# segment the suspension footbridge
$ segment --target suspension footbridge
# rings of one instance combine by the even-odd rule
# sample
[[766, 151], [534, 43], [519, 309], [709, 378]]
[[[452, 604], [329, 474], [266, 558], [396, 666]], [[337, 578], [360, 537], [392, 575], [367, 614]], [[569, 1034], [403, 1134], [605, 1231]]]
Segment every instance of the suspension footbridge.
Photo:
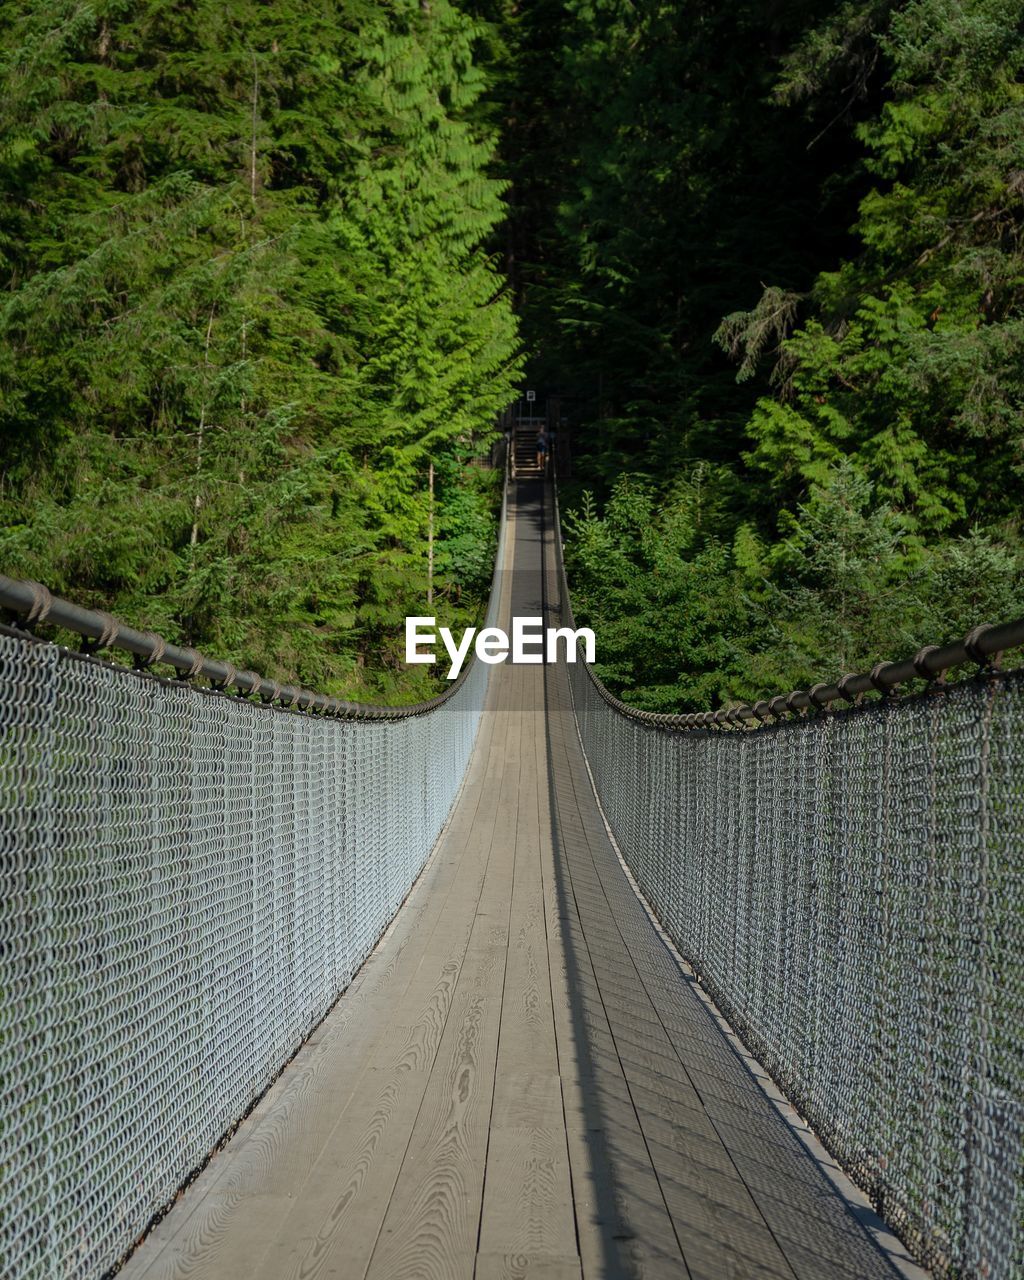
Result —
[[[1024, 639], [1021, 623], [989, 630], [847, 683], [709, 717], [647, 717], [615, 702], [584, 664], [470, 666], [449, 695], [418, 708], [374, 712], [274, 686], [95, 616], [76, 621], [93, 639], [134, 649], [144, 667], [172, 659], [184, 681], [114, 667], [10, 629], [0, 639], [0, 883], [1, 1257], [4, 1276], [281, 1280], [320, 1277], [610, 1278], [615, 1277], [1018, 1277], [1022, 1272], [1024, 771], [1021, 766], [1022, 679], [991, 669], [992, 654]], [[557, 626], [571, 620], [552, 486], [535, 477], [510, 487], [489, 613], [492, 625], [530, 614]], [[832, 711], [839, 697], [935, 674], [967, 658], [983, 668], [977, 679]], [[39, 588], [7, 587], [25, 626], [65, 616]], [[220, 689], [191, 687], [203, 673]]]

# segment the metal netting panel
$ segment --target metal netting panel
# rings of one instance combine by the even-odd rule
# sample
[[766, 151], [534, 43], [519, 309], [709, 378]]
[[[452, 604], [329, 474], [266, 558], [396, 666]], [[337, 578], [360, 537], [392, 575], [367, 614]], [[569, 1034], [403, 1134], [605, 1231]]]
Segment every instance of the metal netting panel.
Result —
[[943, 1276], [1010, 1280], [1024, 1275], [1024, 689], [1021, 674], [970, 681], [918, 697], [896, 698], [754, 731], [680, 733], [649, 726], [611, 706], [581, 662], [569, 669], [582, 739], [608, 821], [644, 895], [744, 1040], [921, 1261]]
[[305, 717], [87, 660], [52, 646], [3, 634], [0, 643], [0, 1273], [9, 1280], [97, 1277], [112, 1267], [259, 1095], [345, 987], [396, 912], [435, 841], [461, 783], [477, 729], [489, 668], [477, 662], [451, 698], [423, 715], [355, 722]]

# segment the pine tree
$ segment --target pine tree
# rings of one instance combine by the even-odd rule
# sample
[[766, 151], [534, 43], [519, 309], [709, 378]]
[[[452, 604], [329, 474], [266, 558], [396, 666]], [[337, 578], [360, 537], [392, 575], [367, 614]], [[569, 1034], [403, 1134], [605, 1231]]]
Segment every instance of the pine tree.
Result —
[[[581, 613], [597, 627], [604, 673], [623, 696], [659, 709], [752, 697], [830, 676], [1020, 610], [1024, 600], [1019, 500], [1022, 459], [1020, 44], [1019, 8], [1005, 0], [828, 0], [770, 5], [565, 3], [545, 7], [544, 23], [493, 0], [515, 58], [499, 102], [509, 105], [505, 151], [514, 172], [529, 168], [538, 131], [552, 179], [532, 185], [518, 234], [526, 338], [537, 355], [532, 376], [563, 388], [573, 418], [574, 474], [594, 491], [588, 507], [579, 488], [563, 493], [563, 509], [577, 507], [568, 552]], [[524, 86], [525, 68], [539, 65], [550, 74]], [[531, 103], [525, 122], [510, 110], [517, 100]], [[660, 625], [670, 615], [678, 642]]]
[[516, 335], [501, 280], [480, 247], [501, 215], [500, 186], [486, 175], [493, 143], [469, 117], [480, 84], [471, 54], [481, 28], [444, 5], [429, 16], [416, 5], [201, 3], [100, 4], [11, 4], [0, 46], [4, 149], [0, 155], [0, 253], [8, 291], [1, 311], [0, 416], [5, 561], [11, 570], [250, 667], [351, 693], [407, 697], [386, 629], [425, 588], [425, 478], [429, 458], [449, 456], [488, 429], [514, 377]]

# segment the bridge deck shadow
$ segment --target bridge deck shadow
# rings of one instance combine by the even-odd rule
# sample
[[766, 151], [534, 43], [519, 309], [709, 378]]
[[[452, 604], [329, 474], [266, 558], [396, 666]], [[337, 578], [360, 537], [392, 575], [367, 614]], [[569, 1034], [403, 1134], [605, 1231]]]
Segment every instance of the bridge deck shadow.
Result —
[[[574, 724], [564, 668], [511, 665], [495, 668], [489, 705], [460, 799], [434, 856], [392, 928], [336, 1007], [269, 1093], [126, 1264], [125, 1277], [231, 1280], [312, 1280], [317, 1277], [516, 1279], [657, 1277], [879, 1280], [895, 1273], [759, 1088], [659, 937], [619, 866], [594, 799]], [[559, 621], [548, 496], [540, 482], [520, 484], [512, 508], [514, 561], [504, 583], [504, 616], [529, 614]]]

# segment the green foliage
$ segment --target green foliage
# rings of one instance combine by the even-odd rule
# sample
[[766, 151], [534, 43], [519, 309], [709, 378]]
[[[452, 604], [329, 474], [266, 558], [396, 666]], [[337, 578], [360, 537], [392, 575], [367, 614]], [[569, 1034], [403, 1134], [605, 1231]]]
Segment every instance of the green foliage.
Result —
[[579, 509], [565, 516], [568, 541], [567, 567], [573, 586], [574, 607], [580, 621], [594, 628], [597, 638], [597, 672], [610, 686], [628, 692], [629, 700], [649, 711], [707, 705], [727, 688], [733, 646], [742, 624], [743, 604], [728, 573], [729, 549], [713, 537], [703, 538], [693, 488], [681, 490], [676, 498], [658, 509], [648, 485], [624, 477], [616, 484], [604, 515], [599, 517], [589, 493]]
[[[409, 0], [232, 5], [48, 1], [7, 5], [0, 43], [0, 268], [6, 285], [0, 310], [0, 537], [6, 569], [246, 666], [358, 697], [419, 697], [424, 676], [399, 670], [402, 619], [421, 608], [427, 586], [428, 466], [433, 459], [446, 478], [435, 497], [441, 543], [473, 508], [478, 523], [493, 519], [493, 502], [469, 462], [510, 393], [517, 369], [515, 321], [485, 242], [502, 215], [502, 184], [489, 176], [495, 137], [474, 118], [483, 80], [472, 55], [486, 28], [442, 0], [427, 9]], [[447, 594], [471, 615], [487, 585], [473, 566]]]
[[774, 498], [792, 505], [837, 449], [871, 482], [877, 495], [900, 512], [908, 527], [926, 539], [982, 519], [991, 524], [1015, 516], [1024, 469], [1024, 266], [1021, 241], [1024, 94], [1020, 83], [1024, 53], [1017, 5], [974, 0], [917, 0], [898, 9], [878, 44], [888, 59], [891, 95], [877, 116], [856, 130], [867, 147], [867, 166], [880, 180], [861, 201], [856, 229], [863, 248], [857, 257], [818, 278], [811, 293], [813, 313], [781, 346], [776, 375], [782, 394], [761, 400], [751, 422], [749, 464], [766, 475]]
[[650, 486], [624, 476], [618, 481], [602, 515], [589, 494], [566, 516], [567, 562], [578, 620], [596, 629], [598, 673], [628, 701], [649, 710], [703, 710], [713, 705], [743, 702], [872, 667], [880, 656], [898, 657], [917, 650], [923, 638], [961, 636], [981, 618], [1003, 619], [1018, 615], [1024, 590], [1024, 543], [1008, 529], [1000, 537], [977, 530], [925, 545], [912, 536], [893, 507], [880, 503], [868, 482], [845, 459], [810, 487], [808, 499], [781, 520], [780, 539], [767, 545], [749, 524], [739, 525], [730, 543], [700, 523], [693, 487], [682, 487], [667, 501], [657, 502]]
[[[648, 707], [701, 707], [818, 681], [1023, 611], [1020, 510], [1024, 481], [1024, 33], [1016, 0], [795, 0], [782, 6], [564, 2], [539, 21], [520, 14], [503, 27], [520, 52], [502, 102], [531, 101], [528, 128], [509, 111], [505, 151], [513, 176], [545, 162], [556, 177], [528, 188], [519, 271], [526, 336], [538, 354], [531, 378], [558, 386], [573, 418], [574, 473], [594, 497], [575, 503], [568, 554], [582, 613], [595, 624], [603, 672], [622, 695]], [[538, 106], [521, 81], [544, 54], [550, 87]], [[708, 519], [695, 537], [688, 485], [697, 474]]]
[[772, 55], [801, 33], [827, 5], [818, 0], [769, 6], [747, 2], [725, 5], [695, 0], [683, 4], [567, 1], [512, 9], [504, 27], [515, 52], [501, 99], [507, 127], [502, 155], [513, 182], [513, 270], [533, 359], [532, 381], [561, 391], [572, 412], [585, 423], [588, 475], [602, 496], [622, 468], [656, 478], [699, 461], [735, 457], [753, 394], [736, 387], [730, 369], [709, 340], [724, 314], [750, 308], [769, 263], [783, 298], [807, 289], [821, 257], [846, 236], [831, 213], [836, 194], [827, 188], [832, 158], [806, 145], [818, 122], [765, 108], [779, 65]]
[[322, 3], [25, 0], [5, 5], [0, 58], [0, 540], [8, 569], [248, 666], [363, 698], [419, 697], [429, 676], [401, 671], [401, 619], [423, 609], [431, 551], [436, 609], [453, 625], [475, 618], [490, 581], [496, 482], [475, 464], [520, 372], [513, 295], [532, 354], [531, 381], [563, 395], [580, 482], [592, 491], [567, 518], [570, 566], [609, 681], [645, 706], [700, 706], [817, 680], [1021, 610], [1020, 497], [1024, 473], [1024, 49], [1018, 0], [786, 0], [781, 4], [474, 0], [328, 0]]

